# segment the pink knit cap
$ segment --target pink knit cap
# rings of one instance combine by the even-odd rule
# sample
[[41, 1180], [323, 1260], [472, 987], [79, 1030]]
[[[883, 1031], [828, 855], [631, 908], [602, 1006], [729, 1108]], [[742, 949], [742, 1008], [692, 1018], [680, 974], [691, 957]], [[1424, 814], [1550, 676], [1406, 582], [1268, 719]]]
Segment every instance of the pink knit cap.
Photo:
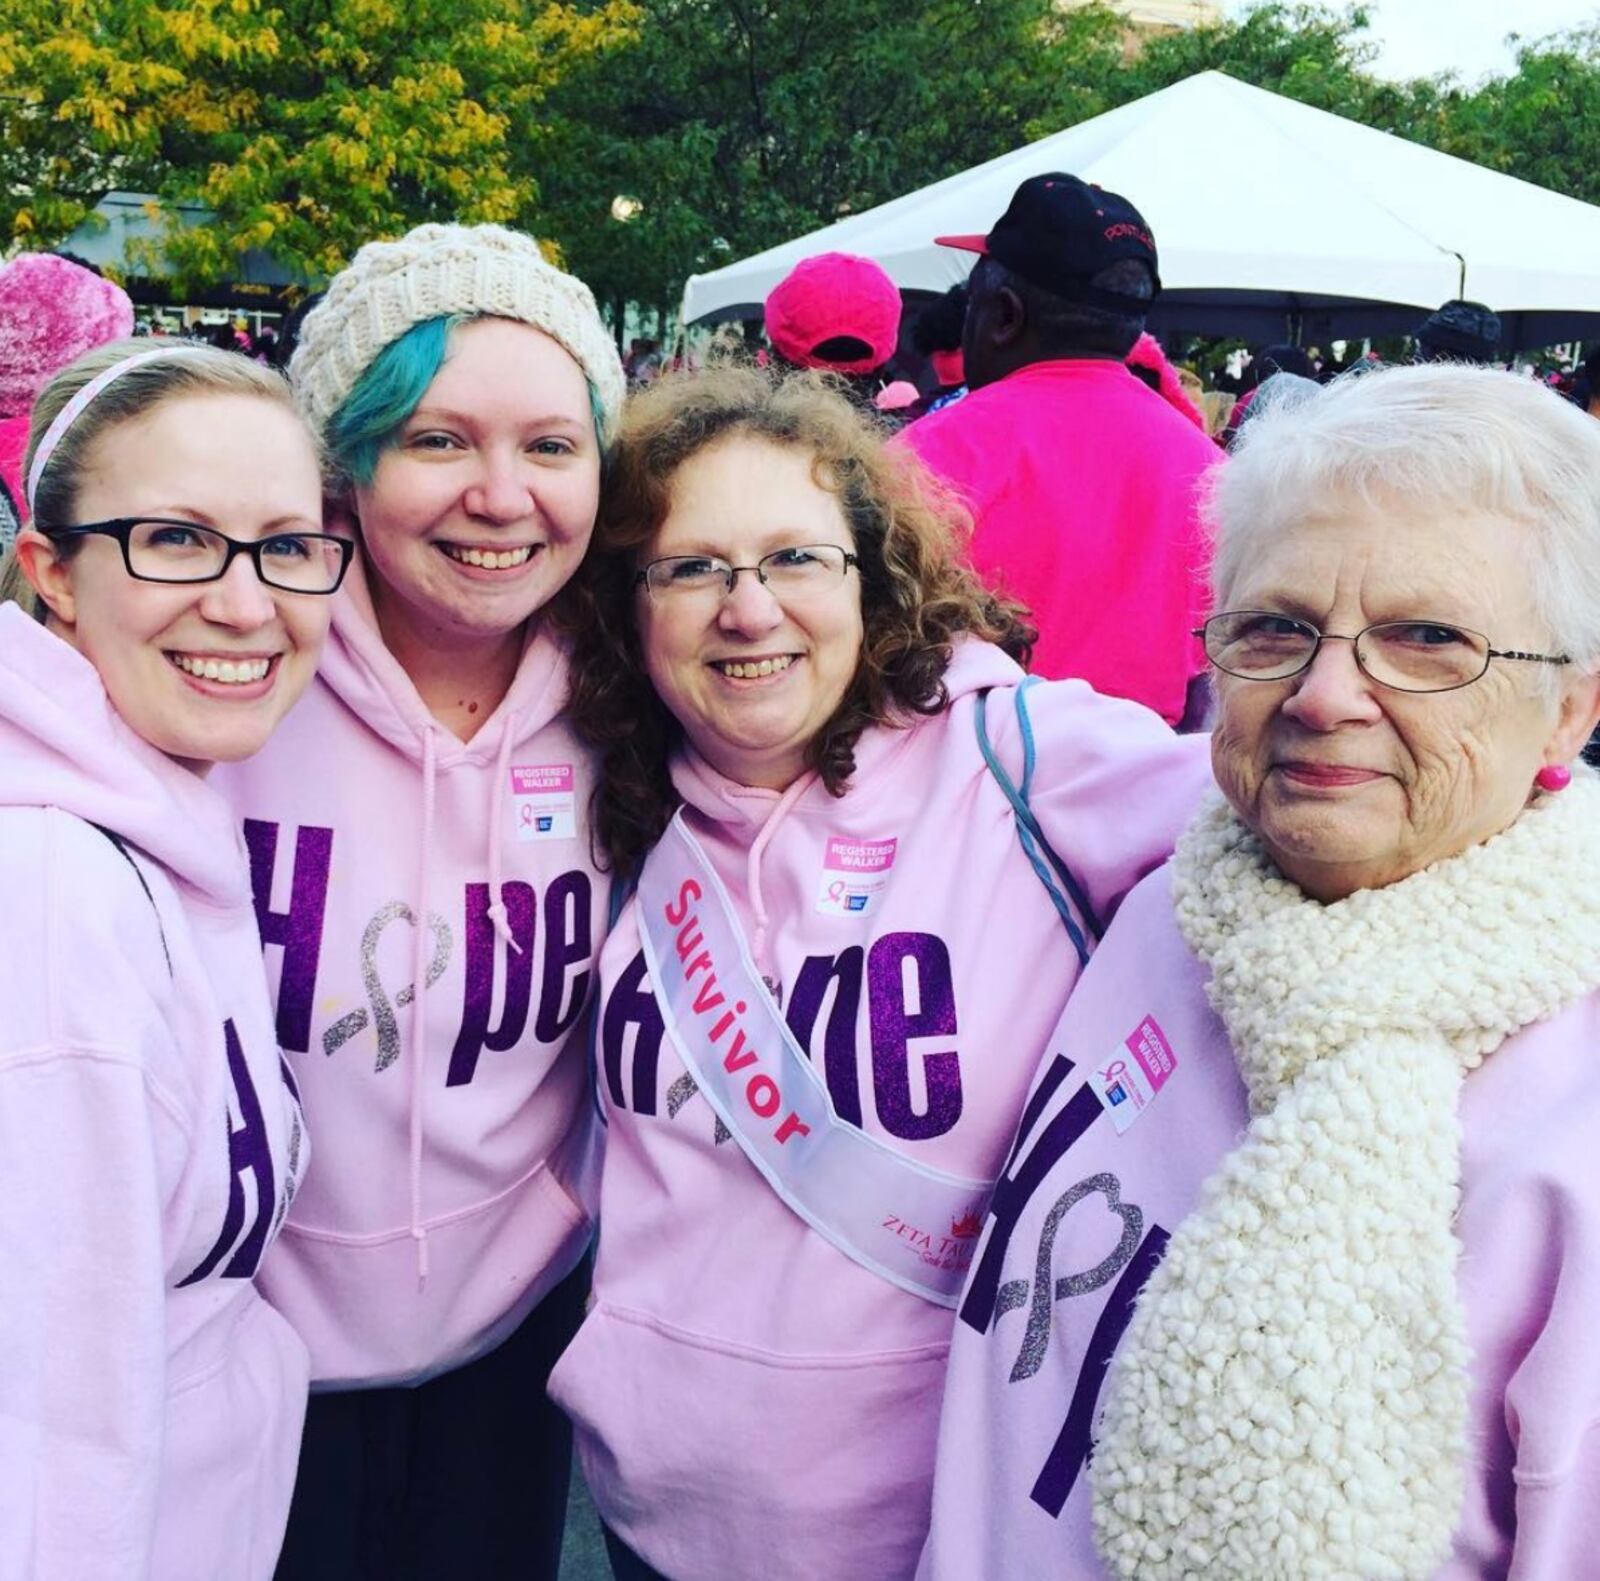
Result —
[[120, 287], [73, 262], [52, 254], [24, 254], [0, 269], [0, 416], [17, 416], [29, 412], [40, 390], [55, 373], [90, 349], [133, 333], [133, 303]]
[[[896, 348], [902, 309], [901, 293], [887, 273], [871, 259], [842, 253], [827, 253], [803, 260], [767, 297], [765, 307], [766, 332], [774, 348], [793, 365], [845, 373], [869, 373], [888, 361]], [[838, 337], [852, 337], [870, 347], [869, 355], [844, 359], [818, 356], [816, 348]]]

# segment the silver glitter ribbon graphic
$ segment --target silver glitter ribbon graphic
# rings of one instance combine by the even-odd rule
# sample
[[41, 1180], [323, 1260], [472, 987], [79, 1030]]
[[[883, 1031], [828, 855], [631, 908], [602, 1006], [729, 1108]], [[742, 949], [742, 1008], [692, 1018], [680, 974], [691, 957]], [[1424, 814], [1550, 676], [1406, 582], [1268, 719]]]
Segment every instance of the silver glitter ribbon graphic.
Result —
[[[1028, 1302], [1031, 1288], [1032, 1300], [1022, 1346], [1010, 1375], [1010, 1382], [1019, 1382], [1036, 1375], [1042, 1363], [1050, 1337], [1054, 1302], [1086, 1294], [1108, 1283], [1126, 1266], [1139, 1245], [1143, 1230], [1143, 1212], [1137, 1205], [1122, 1202], [1118, 1177], [1108, 1172], [1092, 1175], [1069, 1188], [1055, 1203], [1043, 1225], [1037, 1250], [1034, 1280], [1013, 1280], [1000, 1286], [994, 1319]], [[1105, 1196], [1107, 1208], [1121, 1219], [1122, 1233], [1117, 1246], [1101, 1262], [1086, 1270], [1053, 1279], [1054, 1245], [1061, 1222], [1076, 1204], [1093, 1193]]]
[[[672, 1083], [667, 1092], [668, 1119], [675, 1118], [678, 1113], [699, 1090], [693, 1076], [686, 1073]], [[720, 1145], [731, 1139], [731, 1133], [719, 1116], [715, 1116], [714, 1145]]]
[[[401, 1045], [396, 1010], [411, 1004], [415, 997], [415, 982], [408, 982], [390, 999], [384, 988], [377, 968], [377, 952], [381, 937], [390, 924], [401, 919], [415, 928], [415, 913], [404, 902], [394, 901], [384, 906], [371, 918], [363, 934], [361, 948], [362, 977], [370, 1008], [351, 1011], [325, 1029], [322, 1041], [325, 1056], [330, 1056], [369, 1025], [375, 1026], [378, 1049], [374, 1070], [381, 1073], [399, 1058]], [[446, 970], [452, 951], [452, 933], [447, 923], [435, 913], [427, 919], [433, 938], [434, 952], [425, 974], [425, 988], [436, 982]]]

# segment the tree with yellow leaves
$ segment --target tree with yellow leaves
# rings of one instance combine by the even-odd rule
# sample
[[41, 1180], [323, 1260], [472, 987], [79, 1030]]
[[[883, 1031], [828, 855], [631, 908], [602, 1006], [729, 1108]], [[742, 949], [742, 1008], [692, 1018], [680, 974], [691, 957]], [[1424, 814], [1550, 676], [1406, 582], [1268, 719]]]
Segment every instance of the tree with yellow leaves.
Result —
[[210, 208], [213, 224], [169, 232], [162, 247], [170, 272], [191, 287], [228, 279], [245, 250], [260, 247], [293, 271], [324, 277], [340, 267], [362, 242], [428, 219], [493, 220], [536, 229], [538, 191], [522, 156], [537, 132], [544, 98], [567, 71], [629, 37], [637, 21], [634, 0], [403, 0], [0, 0], [0, 248], [55, 245], [113, 188], [141, 190]]

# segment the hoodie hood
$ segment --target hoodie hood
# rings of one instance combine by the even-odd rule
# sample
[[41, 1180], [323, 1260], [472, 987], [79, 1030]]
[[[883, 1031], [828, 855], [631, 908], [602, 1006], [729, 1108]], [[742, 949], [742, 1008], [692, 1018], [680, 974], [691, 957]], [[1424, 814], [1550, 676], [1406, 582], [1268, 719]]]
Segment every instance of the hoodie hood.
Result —
[[364, 559], [358, 552], [335, 602], [332, 624], [319, 672], [322, 681], [376, 734], [415, 764], [423, 763], [425, 738], [438, 738], [438, 767], [447, 768], [458, 760], [475, 763], [493, 760], [507, 731], [525, 736], [553, 721], [564, 709], [569, 691], [566, 647], [532, 621], [519, 668], [506, 697], [468, 744], [440, 729], [406, 672], [385, 646], [377, 621]]
[[[761, 830], [781, 800], [790, 806], [835, 805], [836, 800], [813, 774], [808, 776], [785, 792], [740, 785], [720, 774], [687, 744], [676, 753], [670, 769], [674, 786], [687, 804], [712, 822], [735, 829]], [[951, 659], [942, 679], [950, 701], [997, 686], [1014, 686], [1026, 678], [1023, 669], [997, 646], [965, 635], [953, 642]], [[851, 792], [858, 791], [884, 773], [925, 716], [912, 714], [902, 723], [870, 728], [862, 733], [855, 748], [855, 769], [850, 782]]]
[[[689, 807], [716, 826], [717, 832], [731, 847], [742, 849], [745, 889], [752, 917], [751, 951], [759, 969], [768, 971], [769, 921], [763, 883], [763, 859], [781, 825], [796, 811], [825, 814], [842, 831], [848, 814], [815, 773], [810, 771], [781, 792], [740, 785], [719, 773], [691, 748], [683, 747], [672, 762], [673, 784]], [[899, 799], [891, 787], [881, 798], [861, 793], [884, 782], [920, 727], [938, 716], [910, 715], [902, 722], [867, 728], [858, 739], [848, 801], [852, 810], [869, 811], [873, 820]], [[966, 695], [997, 686], [1015, 685], [1025, 677], [1020, 666], [995, 645], [965, 637], [956, 640], [943, 680], [949, 704]]]
[[205, 782], [139, 737], [116, 712], [93, 665], [73, 647], [10, 603], [0, 606], [0, 806], [55, 807], [108, 830], [164, 867], [175, 879], [214, 904], [231, 907], [250, 903], [244, 845], [230, 808]]

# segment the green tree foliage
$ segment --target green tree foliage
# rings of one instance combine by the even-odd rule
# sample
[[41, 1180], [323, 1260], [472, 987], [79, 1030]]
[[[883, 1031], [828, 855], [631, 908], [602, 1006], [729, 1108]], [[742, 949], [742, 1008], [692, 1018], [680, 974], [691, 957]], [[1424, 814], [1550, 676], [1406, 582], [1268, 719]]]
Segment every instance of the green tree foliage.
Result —
[[1520, 43], [1514, 71], [1466, 85], [1447, 74], [1396, 83], [1371, 75], [1376, 49], [1368, 34], [1369, 15], [1363, 6], [1337, 12], [1318, 5], [1267, 3], [1237, 18], [1152, 40], [1105, 90], [1114, 103], [1136, 98], [1204, 69], [1217, 69], [1261, 87], [1587, 201], [1600, 201], [1600, 25]]
[[1600, 28], [1523, 44], [1513, 73], [1470, 86], [1442, 77], [1398, 83], [1376, 78], [1366, 10], [1275, 0], [1201, 28], [1146, 39], [1130, 54], [1125, 23], [1102, 5], [1063, 11], [1049, 0], [281, 0], [0, 0], [0, 248], [54, 245], [114, 186], [208, 204], [218, 222], [177, 236], [169, 249], [190, 284], [225, 279], [238, 253], [256, 246], [313, 275], [336, 269], [360, 243], [428, 218], [499, 219], [537, 230], [610, 304], [670, 308], [687, 277], [913, 190], [1208, 68], [1590, 201], [1600, 201]]
[[1517, 69], [1510, 75], [1489, 79], [1473, 91], [1454, 90], [1444, 98], [1437, 144], [1445, 151], [1588, 202], [1600, 202], [1600, 27], [1588, 27], [1522, 45], [1517, 52]]
[[546, 210], [573, 266], [605, 297], [662, 305], [675, 301], [685, 277], [897, 196], [1107, 107], [1104, 89], [1121, 55], [1121, 23], [1102, 7], [1063, 13], [1049, 0], [641, 0], [642, 22], [633, 45], [566, 77], [551, 96], [551, 131], [538, 142], [535, 165]]
[[0, 0], [0, 244], [49, 245], [72, 228], [108, 188], [119, 186], [207, 204], [217, 221], [173, 236], [166, 252], [182, 277], [197, 283], [224, 278], [244, 250], [263, 247], [291, 267], [315, 274], [332, 272], [366, 239], [396, 233], [425, 218], [532, 222], [538, 189], [518, 167], [523, 148], [537, 135], [542, 102], [566, 70], [614, 45], [635, 23], [631, 0], [576, 7], [553, 0], [54, 0]]
[[1369, 14], [1361, 7], [1335, 12], [1319, 5], [1270, 3], [1190, 30], [1150, 38], [1111, 86], [1117, 103], [1138, 98], [1204, 70], [1219, 70], [1248, 83], [1328, 111], [1397, 131], [1409, 117], [1416, 84], [1389, 84], [1369, 74], [1376, 47], [1366, 35]]

